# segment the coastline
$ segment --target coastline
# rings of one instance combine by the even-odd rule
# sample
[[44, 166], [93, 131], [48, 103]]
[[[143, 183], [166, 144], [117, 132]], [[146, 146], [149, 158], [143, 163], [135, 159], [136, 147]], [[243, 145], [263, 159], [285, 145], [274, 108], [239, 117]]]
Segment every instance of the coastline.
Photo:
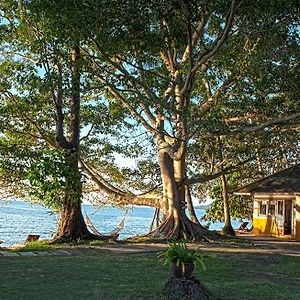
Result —
[[[16, 244], [20, 244], [24, 243], [28, 234], [36, 234], [40, 235], [40, 240], [48, 239], [49, 240], [56, 230], [58, 219], [54, 214], [50, 212], [42, 206], [37, 204], [30, 204], [26, 202], [18, 200], [8, 202], [0, 200], [0, 240], [4, 242], [0, 244], [0, 247], [10, 247]], [[120, 233], [119, 239], [122, 240], [128, 237], [141, 234], [148, 232], [150, 224], [153, 218], [154, 208], [142, 206], [134, 206], [129, 208], [125, 220], [125, 224], [123, 229]], [[83, 213], [88, 215], [91, 220], [93, 225], [103, 234], [109, 233], [117, 226], [124, 216], [124, 210], [107, 206], [103, 209], [98, 210], [86, 203], [83, 206]], [[210, 230], [220, 230], [224, 223], [217, 222], [210, 224]], [[205, 206], [196, 206], [196, 213], [199, 218], [203, 215]], [[239, 221], [233, 221], [234, 228], [238, 228], [240, 223]], [[201, 222], [205, 226], [208, 222]]]

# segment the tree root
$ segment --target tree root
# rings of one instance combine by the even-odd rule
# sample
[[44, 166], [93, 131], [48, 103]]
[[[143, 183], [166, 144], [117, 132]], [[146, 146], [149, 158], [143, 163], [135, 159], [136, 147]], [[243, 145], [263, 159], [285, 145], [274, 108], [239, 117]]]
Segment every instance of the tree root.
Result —
[[213, 232], [212, 232], [205, 228], [200, 224], [195, 223], [190, 220], [184, 215], [177, 220], [173, 217], [169, 217], [163, 222], [154, 230], [153, 230], [144, 236], [158, 238], [169, 240], [181, 240], [198, 241], [202, 241], [209, 242], [214, 240], [218, 240], [221, 236]]

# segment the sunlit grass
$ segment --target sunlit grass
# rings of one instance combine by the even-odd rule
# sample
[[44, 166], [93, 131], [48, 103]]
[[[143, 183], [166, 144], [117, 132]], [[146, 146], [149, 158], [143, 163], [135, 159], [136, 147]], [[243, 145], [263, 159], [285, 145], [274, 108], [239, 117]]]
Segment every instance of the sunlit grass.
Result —
[[58, 248], [54, 245], [51, 245], [49, 240], [45, 240], [41, 241], [35, 241], [28, 243], [25, 245], [10, 249], [8, 251], [16, 252], [35, 251], [46, 251], [48, 250]]
[[59, 249], [64, 249], [78, 247], [83, 246], [100, 246], [107, 245], [111, 244], [107, 241], [93, 240], [92, 241], [86, 240], [82, 240], [77, 242], [67, 243], [53, 244], [51, 240], [42, 240], [38, 241], [34, 241], [21, 246], [19, 246], [15, 248], [7, 248], [7, 251], [16, 252], [38, 251], [43, 251]]
[[[6, 257], [0, 257], [1, 278], [0, 285], [0, 299], [133, 299], [163, 299], [162, 290], [164, 284], [170, 276], [169, 267], [160, 266], [156, 253], [134, 254], [119, 254], [99, 253], [95, 255], [69, 256]], [[212, 294], [212, 299], [244, 299], [300, 299], [300, 292], [298, 288], [300, 275], [300, 262], [299, 257], [293, 257], [277, 255], [224, 253], [214, 256], [205, 257], [206, 271], [196, 268], [196, 276], [205, 284]]]

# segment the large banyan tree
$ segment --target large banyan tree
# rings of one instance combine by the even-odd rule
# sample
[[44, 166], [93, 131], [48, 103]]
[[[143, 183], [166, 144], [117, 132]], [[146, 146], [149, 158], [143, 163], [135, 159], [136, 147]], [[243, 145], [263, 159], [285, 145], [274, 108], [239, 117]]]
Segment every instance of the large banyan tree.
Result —
[[[115, 195], [115, 200], [123, 203], [159, 205], [161, 217], [158, 227], [150, 235], [172, 238], [199, 239], [209, 235], [208, 231], [197, 221], [190, 198], [192, 186], [216, 178], [254, 158], [249, 146], [255, 144], [255, 132], [266, 135], [274, 126], [291, 125], [299, 116], [297, 97], [299, 89], [294, 90], [295, 81], [289, 79], [289, 72], [296, 74], [296, 61], [298, 44], [295, 21], [297, 13], [292, 1], [285, 2], [279, 1], [262, 2], [256, 1], [167, 1], [141, 1], [133, 3], [129, 1], [114, 1], [93, 6], [96, 12], [90, 16], [95, 26], [91, 30], [89, 42], [81, 48], [90, 57], [89, 66], [95, 83], [105, 88], [108, 101], [113, 105], [118, 105], [128, 113], [132, 121], [148, 139], [147, 149], [152, 147], [156, 155], [159, 168], [160, 198], [133, 195], [111, 185], [97, 169], [96, 165], [90, 169], [88, 161], [82, 163], [84, 170], [96, 184], [98, 189]], [[216, 138], [229, 135], [243, 137], [245, 143], [240, 149], [240, 153], [229, 163], [222, 159], [218, 167], [214, 169], [214, 158], [210, 160], [210, 172], [206, 163], [200, 164], [202, 158], [208, 155], [199, 151], [210, 137]], [[99, 12], [106, 15], [106, 33], [100, 25]], [[88, 8], [91, 3], [85, 2]], [[276, 80], [281, 82], [275, 85]]]
[[[191, 199], [192, 187], [219, 177], [252, 160], [251, 145], [255, 145], [255, 132], [265, 137], [276, 126], [291, 125], [299, 117], [298, 90], [289, 76], [297, 76], [298, 41], [295, 21], [297, 10], [291, 1], [184, 1], [178, 0], [148, 1], [91, 0], [79, 1], [43, 1], [39, 0], [23, 1], [1, 1], [2, 24], [0, 93], [1, 97], [1, 159], [11, 161], [12, 169], [21, 171], [13, 174], [1, 165], [2, 184], [12, 182], [18, 175], [23, 186], [18, 192], [31, 189], [30, 195], [55, 202], [61, 211], [61, 220], [57, 235], [58, 239], [94, 238], [86, 228], [81, 211], [83, 172], [94, 182], [96, 190], [107, 193], [113, 202], [123, 204], [151, 205], [159, 208], [161, 212], [160, 222], [150, 235], [168, 238], [198, 239], [207, 237], [209, 233], [197, 220]], [[118, 183], [126, 181], [120, 172], [114, 172], [114, 182], [109, 180], [109, 173], [116, 168], [103, 159], [105, 152], [109, 157], [113, 151], [141, 157], [147, 152], [152, 155], [150, 161], [140, 161], [140, 171], [148, 175], [145, 185], [135, 185], [140, 191], [150, 185], [152, 192], [136, 194], [130, 192]], [[205, 145], [210, 138], [223, 139], [227, 136], [243, 138], [239, 154], [229, 162], [222, 160], [216, 165], [213, 153]], [[145, 139], [133, 141], [127, 134], [136, 130]], [[137, 176], [136, 172], [126, 178], [129, 186]], [[111, 144], [104, 136], [116, 137], [118, 141]]]

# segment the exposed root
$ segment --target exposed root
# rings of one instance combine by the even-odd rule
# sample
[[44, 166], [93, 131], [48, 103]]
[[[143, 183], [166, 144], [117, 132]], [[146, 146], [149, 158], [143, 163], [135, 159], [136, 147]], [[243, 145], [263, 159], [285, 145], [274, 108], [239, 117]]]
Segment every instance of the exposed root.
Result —
[[186, 215], [183, 214], [178, 220], [170, 216], [155, 229], [150, 232], [145, 236], [149, 237], [160, 238], [168, 240], [181, 240], [200, 241], [204, 241], [208, 242], [219, 239], [221, 237], [215, 233], [210, 231], [199, 224], [195, 223], [188, 219]]
[[156, 223], [156, 227], [160, 226], [159, 225], [159, 214], [160, 210], [161, 209], [157, 208], [155, 210], [154, 216], [149, 228], [149, 232], [153, 231], [154, 224]]

